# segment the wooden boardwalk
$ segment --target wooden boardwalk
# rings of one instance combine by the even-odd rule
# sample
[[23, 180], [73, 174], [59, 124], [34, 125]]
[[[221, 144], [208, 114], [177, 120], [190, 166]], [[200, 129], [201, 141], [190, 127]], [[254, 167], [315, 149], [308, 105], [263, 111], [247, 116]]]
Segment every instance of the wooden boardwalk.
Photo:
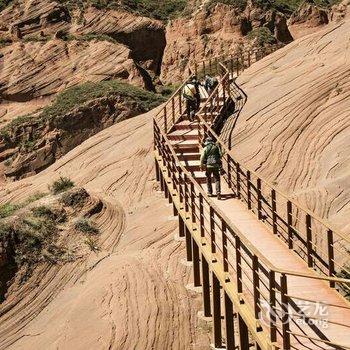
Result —
[[[154, 121], [155, 160], [157, 179], [165, 195], [179, 219], [179, 235], [185, 238], [187, 260], [192, 262], [194, 286], [202, 286], [204, 315], [213, 319], [213, 348], [232, 350], [247, 350], [253, 348], [257, 350], [326, 349], [350, 349], [350, 303], [343, 295], [350, 294], [350, 280], [337, 277], [337, 273], [345, 269], [344, 263], [349, 257], [342, 247], [350, 245], [350, 239], [313, 213], [293, 201], [256, 173], [248, 169], [233, 157], [232, 153], [220, 136], [220, 129], [233, 108], [235, 115], [242, 109], [247, 97], [233, 77], [252, 64], [252, 56], [257, 60], [269, 53], [247, 51], [196, 64], [194, 71], [202, 76], [208, 73], [219, 77], [219, 84], [209, 96], [202, 93], [202, 102], [194, 122], [187, 121], [185, 103], [181, 92], [186, 82], [172, 96]], [[199, 164], [203, 139], [210, 135], [225, 151], [222, 162], [225, 176], [222, 182], [222, 200], [207, 196], [206, 190], [206, 177]]]

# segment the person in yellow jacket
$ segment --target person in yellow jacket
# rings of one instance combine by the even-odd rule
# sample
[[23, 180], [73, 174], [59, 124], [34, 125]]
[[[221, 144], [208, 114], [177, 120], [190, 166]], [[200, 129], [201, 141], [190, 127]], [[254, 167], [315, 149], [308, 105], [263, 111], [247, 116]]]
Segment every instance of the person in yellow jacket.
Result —
[[182, 93], [183, 96], [186, 102], [186, 109], [188, 118], [190, 121], [194, 121], [194, 117], [199, 108], [200, 104], [200, 94], [199, 85], [200, 85], [196, 77], [193, 77], [184, 87]]

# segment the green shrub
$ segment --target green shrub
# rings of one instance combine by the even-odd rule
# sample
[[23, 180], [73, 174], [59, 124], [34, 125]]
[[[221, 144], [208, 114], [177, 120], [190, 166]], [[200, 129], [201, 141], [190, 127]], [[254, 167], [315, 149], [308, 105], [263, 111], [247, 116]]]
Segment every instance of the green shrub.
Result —
[[96, 252], [100, 250], [96, 242], [92, 237], [88, 237], [85, 242], [85, 243], [89, 248], [91, 251]]
[[0, 38], [0, 47], [3, 47], [12, 43], [12, 40], [8, 38]]
[[36, 201], [46, 196], [48, 194], [46, 193], [41, 192], [37, 192], [35, 193], [29, 197], [28, 197], [24, 203], [24, 205], [26, 205]]
[[61, 202], [65, 205], [71, 207], [78, 207], [82, 206], [85, 202], [88, 197], [89, 199], [89, 195], [85, 189], [81, 188], [75, 190], [67, 192], [62, 195]]
[[45, 107], [41, 113], [37, 116], [22, 116], [15, 119], [4, 128], [1, 131], [1, 135], [4, 137], [9, 134], [9, 130], [34, 120], [46, 120], [65, 115], [65, 114], [89, 101], [99, 98], [117, 95], [124, 97], [124, 99], [136, 103], [140, 110], [140, 112], [146, 112], [156, 107], [167, 100], [161, 95], [146, 91], [141, 88], [116, 80], [110, 80], [112, 81], [93, 82], [89, 82], [69, 88], [59, 94], [51, 106]]
[[225, 4], [232, 6], [242, 11], [246, 8], [247, 4], [247, 0], [209, 0], [206, 4], [206, 9], [209, 10], [213, 7], [218, 3]]
[[[269, 9], [273, 9], [282, 12], [288, 16], [292, 14], [305, 0], [253, 0], [253, 3], [261, 8], [268, 10]], [[247, 0], [209, 0], [206, 6], [208, 10], [216, 4], [219, 3], [227, 4], [235, 7], [242, 11], [246, 8]], [[341, 0], [314, 0], [314, 2], [318, 7], [328, 8], [336, 4], [340, 3]]]
[[249, 40], [256, 40], [256, 42], [259, 46], [263, 46], [267, 44], [272, 44], [276, 42], [276, 40], [275, 38], [269, 29], [265, 27], [260, 27], [262, 28], [257, 28], [251, 31], [247, 36]]
[[73, 187], [74, 187], [74, 182], [72, 182], [69, 178], [65, 177], [60, 177], [60, 179], [53, 182], [51, 186], [49, 187], [52, 193], [54, 194], [58, 194], [64, 192]]
[[8, 204], [1, 205], [0, 208], [0, 218], [5, 218], [13, 215], [15, 211], [16, 211], [21, 208], [21, 206], [17, 204], [7, 203]]
[[41, 218], [57, 223], [61, 223], [66, 222], [67, 218], [67, 213], [63, 210], [56, 209], [46, 206], [40, 206], [32, 209], [32, 210], [34, 217]]
[[0, 11], [4, 10], [5, 8], [13, 2], [13, 0], [0, 0]]
[[88, 234], [95, 235], [99, 233], [99, 231], [91, 221], [87, 219], [79, 219], [75, 224], [75, 229], [79, 230], [81, 232]]
[[24, 202], [16, 204], [12, 203], [7, 203], [3, 205], [0, 205], [0, 219], [5, 218], [11, 216], [18, 210], [28, 205], [29, 204], [38, 200], [45, 196], [46, 194], [39, 192], [38, 192], [33, 195], [27, 198]]
[[60, 2], [64, 4], [71, 10], [78, 8], [82, 9], [87, 7], [89, 4], [100, 10], [109, 9], [124, 9], [137, 14], [140, 15], [161, 20], [166, 20], [170, 18], [173, 18], [181, 14], [187, 6], [188, 0], [80, 0], [76, 1], [72, 0], [60, 0]]

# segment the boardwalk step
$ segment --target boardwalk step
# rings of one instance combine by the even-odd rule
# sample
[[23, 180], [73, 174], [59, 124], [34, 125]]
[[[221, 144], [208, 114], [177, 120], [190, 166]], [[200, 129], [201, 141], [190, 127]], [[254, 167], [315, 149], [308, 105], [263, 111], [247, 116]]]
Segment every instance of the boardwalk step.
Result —
[[170, 140], [198, 140], [198, 130], [194, 130], [188, 129], [190, 130], [176, 130], [167, 135]]
[[193, 153], [188, 153], [182, 154], [178, 154], [178, 157], [180, 161], [186, 161], [199, 160], [200, 158], [200, 154], [197, 152]]

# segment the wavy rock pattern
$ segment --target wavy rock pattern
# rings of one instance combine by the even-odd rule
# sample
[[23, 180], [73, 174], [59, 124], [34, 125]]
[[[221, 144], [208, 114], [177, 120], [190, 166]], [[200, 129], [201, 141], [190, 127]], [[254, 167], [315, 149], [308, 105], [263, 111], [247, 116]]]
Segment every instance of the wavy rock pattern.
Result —
[[1, 201], [19, 201], [36, 191], [43, 191], [59, 174], [72, 178], [78, 186], [83, 186], [96, 197], [103, 200], [104, 208], [94, 219], [102, 232], [100, 252], [70, 265], [40, 269], [19, 296], [15, 295], [0, 310], [0, 349], [12, 350], [19, 349], [114, 349], [118, 350], [208, 349], [209, 339], [204, 330], [197, 328], [197, 313], [200, 308], [200, 296], [188, 291], [184, 286], [190, 282], [190, 268], [181, 263], [185, 255], [183, 242], [174, 241], [177, 225], [176, 221], [170, 220], [171, 210], [158, 190], [154, 177], [152, 147], [152, 129], [150, 116], [146, 115], [119, 124], [103, 131], [79, 146], [41, 174], [26, 180], [11, 184], [0, 190]]
[[259, 62], [245, 72], [239, 79], [239, 83], [248, 95], [248, 101], [242, 113], [232, 137], [233, 150], [239, 160], [260, 173], [271, 182], [323, 217], [328, 218], [338, 227], [345, 230], [350, 228], [348, 221], [350, 210], [349, 200], [350, 166], [349, 154], [350, 110], [350, 67], [349, 63], [350, 51], [350, 21], [343, 22], [297, 41]]

